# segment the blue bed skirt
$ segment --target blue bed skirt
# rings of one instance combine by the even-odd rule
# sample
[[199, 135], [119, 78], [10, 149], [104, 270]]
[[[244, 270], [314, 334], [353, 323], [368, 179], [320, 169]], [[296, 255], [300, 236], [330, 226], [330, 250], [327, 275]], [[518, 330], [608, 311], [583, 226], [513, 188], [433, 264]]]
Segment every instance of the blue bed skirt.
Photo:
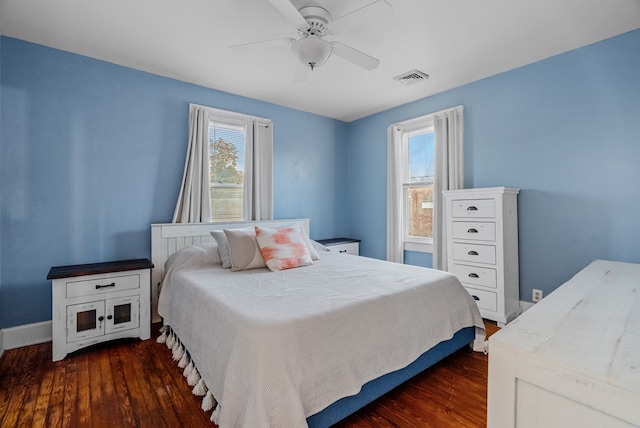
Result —
[[357, 395], [342, 398], [321, 411], [307, 418], [307, 422], [310, 428], [326, 428], [338, 422], [411, 378], [451, 354], [465, 346], [469, 345], [475, 339], [475, 327], [467, 327], [457, 332], [451, 339], [442, 342], [424, 353], [415, 361], [406, 367], [379, 377], [365, 384]]

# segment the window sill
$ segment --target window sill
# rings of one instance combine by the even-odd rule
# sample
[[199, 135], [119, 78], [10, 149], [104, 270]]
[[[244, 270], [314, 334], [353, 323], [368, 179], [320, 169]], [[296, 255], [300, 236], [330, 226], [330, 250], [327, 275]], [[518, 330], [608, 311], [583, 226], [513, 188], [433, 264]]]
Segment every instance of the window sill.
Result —
[[428, 253], [433, 253], [433, 242], [413, 241], [404, 241], [403, 248], [406, 251], [410, 251]]

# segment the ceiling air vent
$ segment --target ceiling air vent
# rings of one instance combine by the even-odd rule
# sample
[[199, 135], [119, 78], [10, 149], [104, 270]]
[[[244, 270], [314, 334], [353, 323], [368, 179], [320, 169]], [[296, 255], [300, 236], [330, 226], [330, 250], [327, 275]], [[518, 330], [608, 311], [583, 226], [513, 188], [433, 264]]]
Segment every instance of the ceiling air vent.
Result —
[[397, 76], [393, 78], [395, 80], [405, 85], [411, 85], [428, 79], [429, 77], [428, 75], [416, 69], [410, 71]]

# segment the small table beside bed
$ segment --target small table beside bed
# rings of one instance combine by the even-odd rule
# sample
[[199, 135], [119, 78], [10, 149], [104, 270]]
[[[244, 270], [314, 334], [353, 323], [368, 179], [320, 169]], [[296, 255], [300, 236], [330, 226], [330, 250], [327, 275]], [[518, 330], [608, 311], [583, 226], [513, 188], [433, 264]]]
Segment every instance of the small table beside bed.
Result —
[[[483, 322], [475, 302], [454, 275], [446, 272], [363, 257], [333, 253], [309, 238], [309, 219], [248, 222], [152, 225], [153, 301], [164, 324], [161, 340], [167, 344], [195, 393], [203, 396], [202, 409], [213, 410], [211, 419], [221, 427], [327, 427], [337, 422], [459, 349], [472, 344], [474, 350], [483, 351], [485, 335]], [[266, 251], [285, 244], [295, 247], [296, 256], [303, 260], [300, 267], [290, 268]]]

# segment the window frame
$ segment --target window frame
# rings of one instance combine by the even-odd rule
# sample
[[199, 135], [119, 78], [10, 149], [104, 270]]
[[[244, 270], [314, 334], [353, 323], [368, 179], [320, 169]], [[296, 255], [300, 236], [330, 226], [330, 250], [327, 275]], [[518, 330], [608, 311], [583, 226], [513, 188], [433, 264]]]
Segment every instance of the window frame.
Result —
[[[209, 201], [211, 212], [210, 222], [241, 221], [246, 221], [248, 217], [248, 210], [246, 204], [246, 197], [245, 195], [246, 189], [244, 172], [246, 168], [246, 154], [245, 152], [242, 166], [243, 176], [243, 184], [234, 184], [230, 183], [226, 184], [219, 183], [216, 185], [213, 181], [209, 180]], [[240, 218], [236, 218], [214, 219], [214, 213], [213, 201], [211, 198], [211, 192], [214, 187], [221, 188], [242, 188], [243, 192], [242, 210]], [[215, 128], [217, 124], [221, 124], [220, 128], [228, 128], [228, 130], [236, 130], [244, 133], [244, 151], [247, 151], [247, 141], [254, 121], [248, 118], [230, 117], [225, 117], [221, 115], [210, 113], [208, 122], [208, 144], [211, 144], [210, 136], [212, 127]], [[211, 154], [209, 154], [209, 162], [211, 165]], [[210, 170], [209, 176], [212, 174]]]
[[[272, 127], [272, 121], [269, 119], [226, 110], [210, 107], [200, 106], [207, 109], [208, 119], [208, 130], [212, 123], [218, 122], [227, 125], [234, 125], [238, 127], [244, 127], [245, 133], [245, 157], [243, 185], [243, 195], [242, 218], [238, 221], [251, 221], [255, 208], [253, 206], [255, 187], [253, 181], [258, 179], [254, 174], [254, 163], [262, 161], [255, 154], [255, 126]], [[207, 182], [209, 186], [210, 222], [223, 222], [229, 220], [214, 220], [211, 205], [212, 201], [210, 197], [211, 189], [211, 182], [208, 178]], [[270, 168], [268, 169], [273, 170], [273, 149], [271, 140]], [[251, 178], [247, 183], [247, 169], [251, 169]], [[207, 141], [209, 140], [209, 136], [207, 132]], [[210, 174], [206, 175], [209, 178]]]
[[[401, 149], [403, 166], [400, 170], [402, 175], [401, 179], [402, 187], [402, 223], [401, 227], [403, 246], [404, 251], [409, 251], [431, 253], [433, 252], [433, 237], [422, 237], [410, 236], [408, 233], [409, 226], [408, 199], [408, 187], [421, 187], [426, 183], [410, 183], [409, 168], [409, 139], [413, 136], [429, 133], [434, 133], [434, 115], [429, 115], [396, 124], [402, 128]], [[434, 181], [430, 186], [435, 186], [435, 176]], [[434, 204], [433, 211], [436, 209], [434, 200]], [[434, 168], [435, 166], [435, 157], [434, 159]]]

